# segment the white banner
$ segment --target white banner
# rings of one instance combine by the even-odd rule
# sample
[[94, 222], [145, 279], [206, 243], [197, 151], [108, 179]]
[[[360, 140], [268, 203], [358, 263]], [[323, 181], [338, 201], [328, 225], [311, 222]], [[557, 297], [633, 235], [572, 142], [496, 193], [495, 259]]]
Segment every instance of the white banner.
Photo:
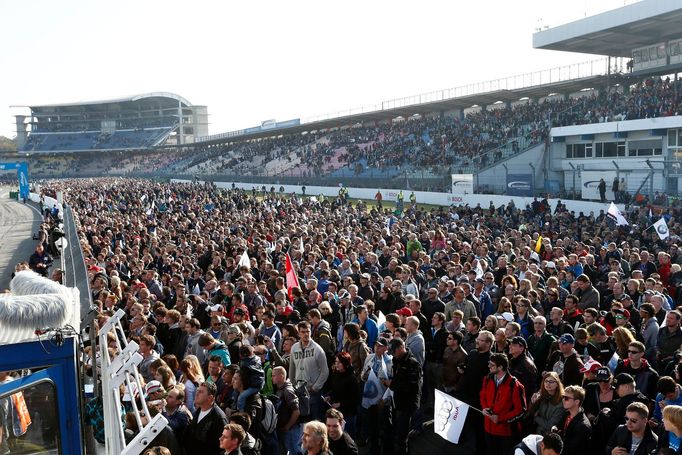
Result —
[[617, 174], [615, 171], [589, 171], [583, 170], [580, 175], [581, 179], [581, 183], [582, 199], [589, 200], [601, 200], [598, 188], [601, 178], [604, 179], [606, 187], [605, 197], [607, 201], [611, 201], [615, 200], [612, 189], [613, 181]]
[[434, 432], [452, 443], [458, 444], [469, 407], [468, 405], [436, 389], [435, 394], [434, 419]]
[[473, 186], [473, 174], [451, 174], [452, 180], [452, 194], [473, 194], [474, 191]]

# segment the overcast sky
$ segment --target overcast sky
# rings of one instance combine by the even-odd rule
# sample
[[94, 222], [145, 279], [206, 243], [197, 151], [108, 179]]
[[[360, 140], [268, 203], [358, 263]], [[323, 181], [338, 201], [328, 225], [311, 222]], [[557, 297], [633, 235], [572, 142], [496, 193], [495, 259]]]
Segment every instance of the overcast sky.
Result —
[[98, 100], [156, 91], [175, 92], [195, 104], [207, 105], [210, 118], [209, 132], [213, 134], [258, 125], [262, 120], [302, 118], [374, 104], [387, 100], [599, 58], [595, 56], [532, 49], [532, 33], [540, 26], [555, 26], [635, 2], [631, 0], [567, 1], [544, 0], [412, 1], [264, 1], [252, 2], [151, 0], [106, 2], [87, 0], [0, 1], [0, 53], [2, 60], [0, 67], [0, 135], [15, 136], [14, 115], [25, 112], [8, 106]]

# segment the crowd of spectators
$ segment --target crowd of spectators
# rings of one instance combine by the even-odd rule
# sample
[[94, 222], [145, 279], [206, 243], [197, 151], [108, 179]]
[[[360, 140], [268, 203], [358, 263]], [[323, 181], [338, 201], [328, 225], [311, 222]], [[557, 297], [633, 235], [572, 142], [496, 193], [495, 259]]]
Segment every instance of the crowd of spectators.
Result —
[[[118, 309], [124, 309], [126, 335], [140, 344], [145, 393], [134, 399], [146, 399], [152, 413], [164, 413], [170, 425], [153, 443], [176, 453], [259, 453], [406, 453], [434, 414], [434, 390], [442, 391], [472, 406], [455, 453], [620, 454], [681, 453], [682, 433], [682, 299], [681, 211], [674, 207], [648, 218], [649, 207], [634, 206], [625, 214], [631, 225], [616, 227], [605, 214], [570, 213], [561, 202], [551, 209], [546, 199], [527, 206], [455, 206], [427, 211], [414, 205], [399, 215], [344, 201], [218, 189], [210, 185], [161, 184], [148, 181], [103, 179], [55, 182], [42, 188], [49, 193], [67, 189], [65, 199], [74, 209], [101, 326]], [[664, 241], [647, 225], [664, 216], [672, 235]], [[380, 400], [363, 404], [370, 383], [381, 388]], [[288, 253], [300, 286], [293, 288], [285, 266]], [[130, 414], [124, 421], [129, 438], [138, 430]], [[97, 400], [87, 407], [96, 416]], [[115, 339], [107, 348], [116, 356]], [[246, 251], [249, 266], [239, 261]]]

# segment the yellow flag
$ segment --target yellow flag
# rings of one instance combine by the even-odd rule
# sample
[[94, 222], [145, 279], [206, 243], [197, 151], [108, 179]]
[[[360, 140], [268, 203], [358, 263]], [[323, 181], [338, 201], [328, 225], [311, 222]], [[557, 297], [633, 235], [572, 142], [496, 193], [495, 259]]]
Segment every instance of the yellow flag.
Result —
[[542, 246], [543, 238], [542, 236], [539, 236], [536, 243], [534, 251], [539, 254], [541, 251]]

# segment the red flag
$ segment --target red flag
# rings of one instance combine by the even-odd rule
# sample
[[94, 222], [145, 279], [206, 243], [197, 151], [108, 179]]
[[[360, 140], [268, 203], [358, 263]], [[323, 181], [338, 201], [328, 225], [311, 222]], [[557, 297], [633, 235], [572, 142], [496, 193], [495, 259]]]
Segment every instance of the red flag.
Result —
[[293, 301], [292, 294], [292, 287], [299, 287], [298, 277], [294, 270], [292, 261], [289, 254], [287, 252], [286, 257], [285, 267], [286, 275], [286, 281], [289, 299], [291, 301]]

